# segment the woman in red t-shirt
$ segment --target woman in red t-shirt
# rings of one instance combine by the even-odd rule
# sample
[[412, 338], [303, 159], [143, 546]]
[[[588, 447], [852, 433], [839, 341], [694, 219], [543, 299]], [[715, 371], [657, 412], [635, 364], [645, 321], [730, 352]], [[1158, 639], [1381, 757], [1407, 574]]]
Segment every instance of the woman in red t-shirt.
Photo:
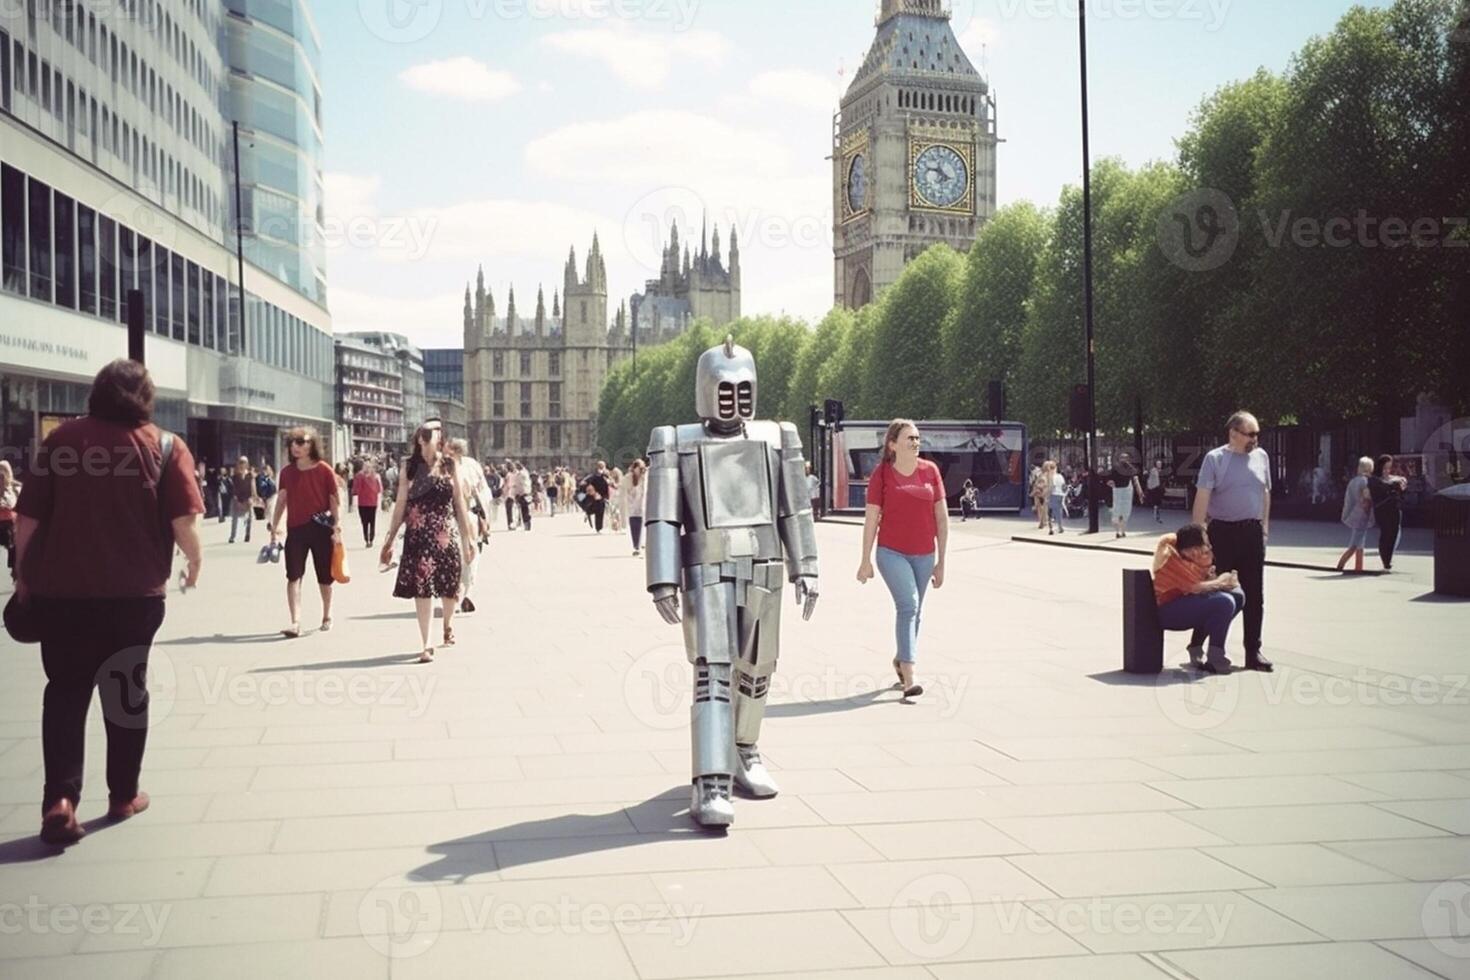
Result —
[[341, 540], [340, 513], [342, 498], [333, 469], [323, 458], [317, 433], [309, 427], [299, 427], [288, 433], [287, 442], [290, 461], [280, 472], [276, 505], [268, 525], [272, 545], [277, 541], [282, 515], [286, 517], [287, 533], [285, 548], [288, 606], [291, 624], [280, 632], [289, 639], [300, 636], [301, 583], [305, 575], [307, 557], [311, 556], [322, 602], [321, 632], [330, 631], [333, 584], [331, 565], [334, 545]]
[[885, 434], [882, 460], [869, 479], [861, 563], [856, 578], [864, 584], [875, 575], [871, 556], [876, 538], [878, 569], [896, 605], [896, 656], [893, 662], [905, 698], [920, 696], [924, 689], [914, 682], [915, 649], [924, 595], [931, 580], [935, 588], [943, 586], [948, 528], [948, 506], [942, 478], [936, 464], [919, 458], [921, 436], [916, 426], [906, 419], [893, 420]]

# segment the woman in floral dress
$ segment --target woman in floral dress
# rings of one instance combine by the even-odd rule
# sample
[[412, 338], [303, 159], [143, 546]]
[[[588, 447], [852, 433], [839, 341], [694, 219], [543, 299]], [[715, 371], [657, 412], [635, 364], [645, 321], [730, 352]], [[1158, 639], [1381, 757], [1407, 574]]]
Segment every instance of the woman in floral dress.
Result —
[[433, 599], [440, 598], [443, 620], [443, 646], [454, 645], [452, 621], [463, 568], [473, 559], [473, 541], [466, 504], [455, 473], [453, 458], [442, 452], [441, 424], [433, 420], [422, 425], [415, 434], [412, 454], [400, 471], [398, 491], [388, 533], [380, 557], [384, 568], [391, 564], [393, 546], [399, 526], [405, 527], [404, 549], [393, 594], [399, 598], [414, 598], [423, 651], [419, 662], [427, 663], [433, 661], [434, 649], [430, 642]]

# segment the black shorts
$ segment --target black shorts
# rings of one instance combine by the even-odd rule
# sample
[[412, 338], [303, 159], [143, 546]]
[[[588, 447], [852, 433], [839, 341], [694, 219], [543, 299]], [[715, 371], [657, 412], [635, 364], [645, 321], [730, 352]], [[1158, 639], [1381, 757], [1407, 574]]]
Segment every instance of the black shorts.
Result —
[[305, 524], [289, 529], [285, 545], [285, 564], [288, 581], [297, 581], [304, 577], [308, 551], [312, 558], [317, 581], [321, 585], [333, 584], [331, 568], [333, 546], [332, 529], [312, 521]]

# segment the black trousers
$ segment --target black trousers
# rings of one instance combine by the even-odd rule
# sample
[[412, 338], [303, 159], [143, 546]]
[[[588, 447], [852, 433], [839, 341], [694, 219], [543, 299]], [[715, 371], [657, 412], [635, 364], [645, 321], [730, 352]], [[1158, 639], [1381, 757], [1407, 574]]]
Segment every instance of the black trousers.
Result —
[[589, 514], [592, 519], [593, 524], [597, 532], [601, 533], [604, 527], [605, 516], [606, 512], [606, 501], [599, 499], [592, 504]]
[[525, 530], [530, 530], [531, 526], [531, 513], [530, 496], [522, 494], [516, 497], [515, 499], [520, 511], [522, 526]]
[[1235, 571], [1239, 578], [1240, 586], [1246, 597], [1246, 602], [1243, 612], [1244, 645], [1247, 655], [1252, 657], [1261, 652], [1264, 602], [1265, 543], [1262, 522], [1257, 520], [1238, 522], [1211, 521], [1208, 526], [1210, 541], [1214, 549], [1215, 564], [1218, 572]]
[[365, 542], [370, 545], [373, 541], [375, 536], [376, 517], [378, 508], [375, 506], [359, 505], [358, 509]]
[[1384, 568], [1391, 568], [1401, 529], [1402, 516], [1400, 511], [1396, 508], [1391, 511], [1385, 508], [1380, 508], [1377, 517], [1380, 529], [1379, 552]]
[[94, 688], [100, 692], [107, 742], [106, 776], [111, 800], [131, 800], [136, 794], [149, 725], [149, 696], [146, 684], [148, 660], [152, 641], [164, 618], [165, 600], [162, 596], [112, 599], [35, 598], [42, 627], [41, 654], [47, 681], [43, 697], [42, 737], [45, 779], [43, 810], [64, 797], [75, 803], [80, 799], [84, 768], [85, 726]]

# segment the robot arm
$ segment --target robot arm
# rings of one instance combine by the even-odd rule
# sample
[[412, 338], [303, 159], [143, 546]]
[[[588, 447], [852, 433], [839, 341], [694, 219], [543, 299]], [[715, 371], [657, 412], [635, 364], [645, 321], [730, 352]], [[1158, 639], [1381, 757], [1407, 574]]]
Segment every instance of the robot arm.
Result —
[[648, 450], [650, 462], [645, 503], [645, 537], [647, 588], [661, 616], [671, 625], [680, 622], [678, 592], [680, 580], [680, 493], [676, 429], [670, 425], [653, 429]]
[[781, 436], [778, 528], [786, 553], [788, 579], [796, 584], [796, 598], [804, 607], [803, 618], [809, 618], [814, 609], [817, 593], [817, 556], [814, 521], [805, 476], [805, 463], [799, 434], [794, 424], [783, 421], [780, 425]]

